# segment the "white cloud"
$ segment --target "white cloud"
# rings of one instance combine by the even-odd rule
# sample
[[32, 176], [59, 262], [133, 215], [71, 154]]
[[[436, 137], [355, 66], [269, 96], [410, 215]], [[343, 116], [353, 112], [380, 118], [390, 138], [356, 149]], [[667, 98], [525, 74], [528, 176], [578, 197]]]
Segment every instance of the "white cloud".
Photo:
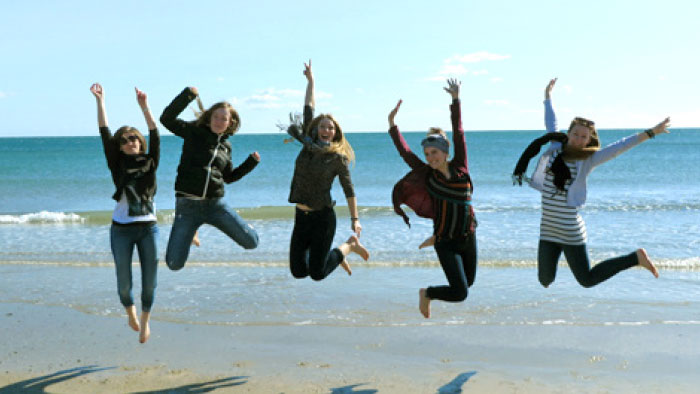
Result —
[[470, 73], [475, 76], [486, 75], [488, 74], [488, 70], [482, 69], [470, 71], [464, 64], [475, 63], [486, 61], [498, 61], [508, 59], [512, 56], [508, 55], [500, 55], [482, 51], [473, 53], [461, 55], [454, 55], [444, 60], [442, 66], [436, 75], [426, 78], [429, 81], [441, 81], [449, 77], [454, 77], [464, 75]]
[[0, 99], [3, 99], [8, 97], [8, 94], [4, 92], [0, 91]]
[[[284, 89], [268, 88], [257, 91], [251, 95], [240, 99], [235, 98], [231, 101], [239, 102], [243, 106], [252, 108], [265, 109], [290, 108], [300, 108], [303, 104], [304, 91], [293, 89]], [[316, 99], [330, 99], [332, 95], [325, 92], [315, 92]]]
[[494, 77], [490, 78], [490, 81], [496, 83], [502, 82], [503, 80], [503, 78], [499, 77]]
[[507, 100], [493, 99], [488, 99], [484, 100], [484, 103], [488, 105], [495, 105], [502, 106], [509, 105], [509, 103]]

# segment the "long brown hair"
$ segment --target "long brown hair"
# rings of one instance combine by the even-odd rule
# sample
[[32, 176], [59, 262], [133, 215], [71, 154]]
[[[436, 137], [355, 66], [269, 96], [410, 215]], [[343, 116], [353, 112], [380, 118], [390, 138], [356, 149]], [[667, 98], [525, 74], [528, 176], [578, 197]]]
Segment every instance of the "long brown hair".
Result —
[[355, 161], [355, 156], [354, 151], [344, 135], [340, 126], [335, 118], [330, 114], [320, 114], [312, 120], [308, 127], [304, 130], [304, 134], [309, 136], [315, 140], [317, 137], [319, 123], [324, 119], [329, 119], [334, 124], [335, 134], [328, 150], [328, 151], [340, 154], [346, 157], [350, 163]]
[[241, 122], [240, 117], [238, 113], [229, 102], [218, 102], [202, 113], [198, 118], [196, 122], [197, 126], [205, 126], [209, 127], [212, 115], [213, 112], [221, 108], [225, 108], [229, 112], [231, 119], [229, 127], [225, 130], [224, 134], [233, 135], [239, 130]]
[[112, 139], [116, 145], [120, 148], [121, 146], [121, 140], [122, 136], [126, 133], [132, 133], [136, 135], [140, 142], [140, 153], [145, 153], [147, 148], [147, 143], [145, 138], [138, 129], [130, 126], [121, 126], [115, 133]]
[[601, 145], [595, 125], [593, 121], [579, 117], [575, 117], [572, 121], [568, 130], [567, 135], [576, 125], [580, 125], [588, 129], [590, 133], [590, 139], [588, 144], [583, 149], [578, 149], [570, 148], [568, 145], [564, 146], [563, 157], [566, 160], [584, 160], [588, 158], [600, 149]]

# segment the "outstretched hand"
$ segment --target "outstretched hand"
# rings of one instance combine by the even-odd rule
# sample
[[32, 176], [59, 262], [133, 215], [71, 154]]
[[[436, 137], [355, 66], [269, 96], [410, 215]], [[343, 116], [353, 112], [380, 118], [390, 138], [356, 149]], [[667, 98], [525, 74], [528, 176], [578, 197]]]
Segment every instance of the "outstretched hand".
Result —
[[305, 70], [304, 68], [303, 74], [305, 75], [308, 82], [312, 82], [313, 80], [313, 75], [311, 65], [311, 59], [309, 59], [308, 63], [304, 63]]
[[670, 117], [668, 117], [654, 127], [652, 129], [653, 133], [656, 135], [664, 133], [669, 133], [668, 129], [667, 129], [670, 125]]
[[102, 86], [98, 83], [94, 83], [90, 88], [90, 90], [95, 97], [99, 100], [103, 100], [104, 98], [104, 94]]
[[261, 158], [260, 159], [260, 154], [256, 151], [252, 153], [251, 152], [251, 156], [258, 162], [260, 162]]
[[362, 226], [359, 220], [351, 220], [351, 227], [352, 231], [356, 234], [358, 238], [361, 236]]
[[189, 87], [190, 91], [196, 96], [198, 96], [198, 89], [195, 87]]
[[450, 94], [453, 99], [458, 99], [459, 97], [459, 92], [461, 84], [461, 82], [454, 78], [452, 78], [447, 80], [448, 86], [443, 89]]
[[390, 127], [394, 127], [395, 125], [394, 121], [395, 117], [399, 110], [401, 103], [402, 105], [402, 100], [399, 100], [397, 104], [393, 110], [390, 113], [388, 117], [388, 122], [389, 120]]
[[144, 108], [148, 106], [147, 99], [147, 94], [136, 87], [135, 86], [135, 90], [137, 97], [137, 101], [140, 107]]
[[545, 99], [549, 100], [551, 96], [551, 92], [558, 78], [553, 78], [555, 79], [551, 79], [549, 83], [547, 85], [545, 91]]

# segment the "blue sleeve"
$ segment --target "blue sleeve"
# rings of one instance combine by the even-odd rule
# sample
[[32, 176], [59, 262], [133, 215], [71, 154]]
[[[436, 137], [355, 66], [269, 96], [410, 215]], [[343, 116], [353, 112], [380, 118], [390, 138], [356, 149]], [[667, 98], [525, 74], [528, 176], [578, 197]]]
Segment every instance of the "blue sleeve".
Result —
[[544, 100], [545, 112], [545, 125], [547, 132], [557, 132], [558, 128], [556, 116], [552, 104], [551, 99]]

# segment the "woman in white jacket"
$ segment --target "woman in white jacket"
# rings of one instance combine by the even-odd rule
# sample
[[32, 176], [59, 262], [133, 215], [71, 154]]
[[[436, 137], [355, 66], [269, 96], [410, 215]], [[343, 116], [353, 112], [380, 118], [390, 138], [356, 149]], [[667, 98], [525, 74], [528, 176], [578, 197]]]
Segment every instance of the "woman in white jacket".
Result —
[[538, 277], [541, 284], [546, 288], [554, 281], [559, 258], [562, 251], [576, 279], [583, 287], [592, 287], [608, 279], [623, 270], [638, 265], [645, 268], [658, 278], [658, 271], [648, 257], [645, 250], [641, 248], [629, 254], [603, 261], [591, 268], [586, 248], [587, 238], [585, 224], [579, 213], [586, 200], [586, 178], [594, 168], [658, 134], [668, 133], [669, 117], [651, 129], [624, 138], [601, 149], [596, 129], [593, 121], [578, 117], [573, 120], [566, 134], [557, 132], [556, 118], [551, 103], [551, 92], [557, 80], [552, 78], [545, 90], [545, 122], [548, 133], [532, 142], [521, 156], [513, 174], [515, 182], [521, 184], [530, 159], [538, 154], [542, 145], [550, 143], [549, 147], [541, 156], [531, 178], [525, 178], [530, 186], [540, 191], [542, 195], [542, 213], [538, 251]]

